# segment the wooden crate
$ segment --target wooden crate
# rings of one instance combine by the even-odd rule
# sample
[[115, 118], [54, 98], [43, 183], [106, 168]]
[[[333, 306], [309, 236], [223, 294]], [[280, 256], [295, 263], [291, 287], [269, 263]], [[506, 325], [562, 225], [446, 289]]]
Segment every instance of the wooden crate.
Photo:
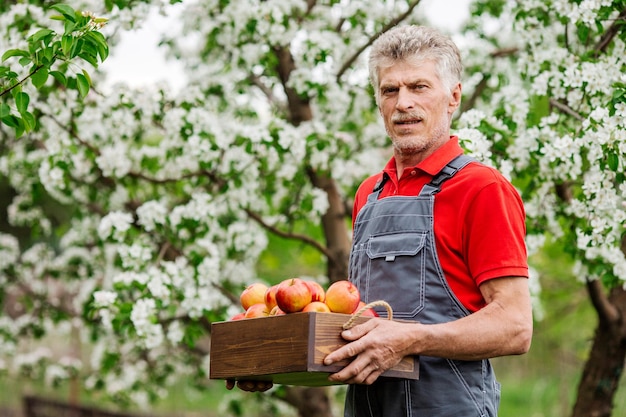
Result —
[[[271, 381], [276, 384], [307, 386], [320, 386], [336, 384], [327, 379], [329, 375], [342, 369], [348, 362], [338, 363], [329, 366], [323, 365], [323, 360], [326, 355], [347, 343], [341, 337], [342, 326], [351, 316], [346, 314], [309, 312], [213, 323], [211, 324], [210, 379], [254, 380]], [[382, 376], [411, 379], [418, 379], [419, 371], [417, 357], [405, 357], [399, 364], [385, 372]], [[361, 323], [371, 318], [367, 317], [359, 317], [356, 323]]]

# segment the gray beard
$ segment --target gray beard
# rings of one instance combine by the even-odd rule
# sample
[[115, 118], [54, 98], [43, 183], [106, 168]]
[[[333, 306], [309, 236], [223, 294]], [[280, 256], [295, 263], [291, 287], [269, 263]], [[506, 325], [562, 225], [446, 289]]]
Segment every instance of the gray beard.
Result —
[[[437, 147], [449, 139], [449, 126], [442, 122], [433, 133], [432, 137], [419, 136], [418, 138], [403, 140], [392, 139], [392, 142], [396, 155], [402, 158], [406, 158], [423, 153], [433, 147]], [[387, 132], [390, 137], [389, 132]]]

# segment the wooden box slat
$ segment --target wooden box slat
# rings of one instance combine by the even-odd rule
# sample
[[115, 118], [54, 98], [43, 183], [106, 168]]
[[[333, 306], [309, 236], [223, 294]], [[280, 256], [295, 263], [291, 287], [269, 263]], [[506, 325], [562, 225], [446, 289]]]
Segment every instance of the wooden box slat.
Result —
[[[344, 314], [309, 312], [311, 313], [297, 313], [278, 316], [212, 323], [211, 328], [210, 379], [256, 380], [271, 381], [277, 384], [311, 386], [333, 385], [328, 379], [328, 375], [342, 369], [349, 361], [328, 366], [322, 364], [325, 355], [347, 343], [340, 336], [342, 325], [352, 316]], [[385, 372], [382, 376], [414, 379], [418, 379], [419, 371], [417, 357], [406, 357], [395, 367]], [[370, 317], [359, 317], [356, 322], [361, 324]]]

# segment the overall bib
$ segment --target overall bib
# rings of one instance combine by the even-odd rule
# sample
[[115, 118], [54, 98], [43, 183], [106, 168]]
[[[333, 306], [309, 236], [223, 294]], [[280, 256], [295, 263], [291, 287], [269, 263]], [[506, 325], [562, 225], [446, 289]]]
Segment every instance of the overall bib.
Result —
[[[350, 257], [349, 278], [359, 289], [365, 303], [383, 299], [391, 305], [394, 318], [429, 324], [453, 321], [470, 314], [452, 292], [444, 276], [435, 248], [433, 211], [435, 196], [442, 184], [473, 159], [462, 154], [450, 162], [421, 190], [418, 196], [394, 196], [378, 199], [383, 183], [377, 184], [355, 221], [352, 251]], [[419, 360], [419, 381], [380, 377], [373, 385], [350, 385], [346, 396], [345, 417], [462, 417], [497, 416], [501, 388], [488, 360], [474, 361], [463, 361], [421, 356]], [[381, 317], [387, 316], [384, 310], [379, 312]]]

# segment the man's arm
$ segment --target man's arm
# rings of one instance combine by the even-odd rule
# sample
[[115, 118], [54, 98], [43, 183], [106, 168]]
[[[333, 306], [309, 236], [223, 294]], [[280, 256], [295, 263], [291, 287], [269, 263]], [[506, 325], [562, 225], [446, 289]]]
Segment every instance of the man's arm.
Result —
[[531, 303], [526, 277], [505, 277], [486, 281], [479, 287], [487, 304], [484, 308], [463, 318], [451, 322], [436, 324], [404, 323], [382, 319], [371, 319], [364, 323], [342, 333], [342, 337], [351, 342], [331, 353], [325, 358], [324, 363], [328, 365], [349, 358], [355, 358], [352, 362], [340, 371], [330, 376], [330, 380], [351, 383], [360, 383], [371, 384], [386, 370], [396, 365], [406, 355], [421, 355], [460, 360], [476, 360], [500, 356], [526, 353], [530, 347], [533, 326]]

